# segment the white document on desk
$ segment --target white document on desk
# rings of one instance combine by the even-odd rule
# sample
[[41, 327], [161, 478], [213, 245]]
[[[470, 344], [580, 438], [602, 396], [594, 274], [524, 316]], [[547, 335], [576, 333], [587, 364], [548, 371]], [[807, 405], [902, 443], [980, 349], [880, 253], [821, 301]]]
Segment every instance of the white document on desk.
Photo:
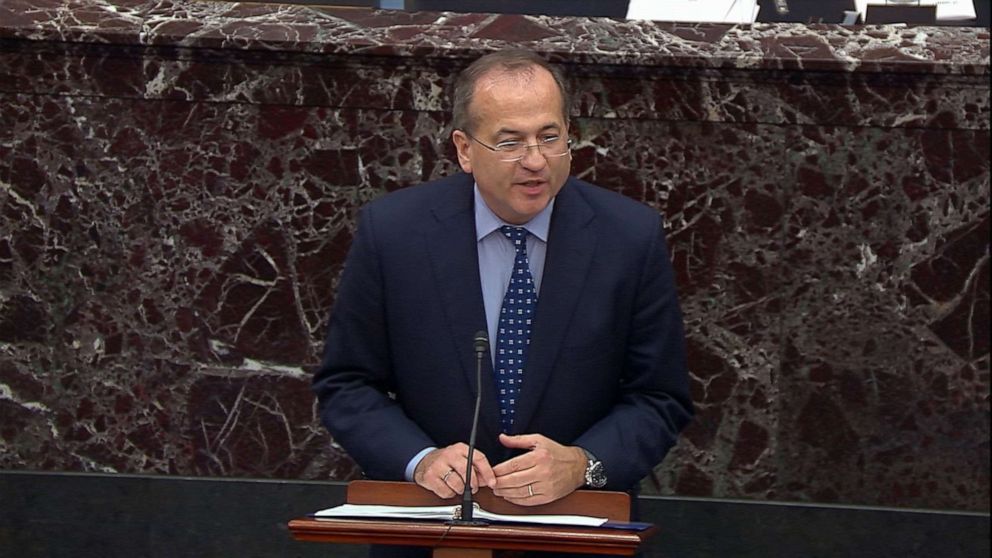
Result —
[[[445, 520], [456, 519], [460, 514], [461, 505], [437, 506], [401, 506], [344, 504], [331, 508], [320, 510], [312, 515], [316, 518], [402, 519]], [[525, 523], [551, 525], [561, 525], [599, 527], [606, 523], [609, 519], [578, 515], [548, 515], [530, 514], [512, 515], [491, 513], [481, 508], [478, 504], [474, 504], [473, 518], [496, 522]]]
[[757, 0], [630, 0], [628, 8], [627, 19], [638, 19], [679, 22], [707, 22], [745, 24], [754, 23], [760, 10]]
[[865, 20], [868, 5], [914, 6], [936, 6], [936, 20], [941, 21], [955, 21], [976, 19], [976, 15], [973, 0], [920, 0], [916, 2], [899, 2], [880, 0], [855, 0], [856, 9], [861, 15], [863, 22]]

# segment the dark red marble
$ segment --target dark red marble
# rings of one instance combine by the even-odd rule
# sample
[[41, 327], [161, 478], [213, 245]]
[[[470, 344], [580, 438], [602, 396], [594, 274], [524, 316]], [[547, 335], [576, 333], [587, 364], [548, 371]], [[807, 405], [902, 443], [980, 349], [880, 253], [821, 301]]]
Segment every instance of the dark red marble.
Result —
[[978, 510], [989, 510], [989, 33], [984, 29], [685, 24], [528, 16], [416, 13], [174, 0], [0, 0], [0, 468], [347, 480], [359, 471], [318, 425], [307, 382], [321, 351], [326, 316], [361, 204], [386, 192], [455, 170], [447, 135], [450, 79], [473, 57], [512, 44], [535, 48], [561, 64], [573, 89], [574, 174], [654, 206], [664, 213], [686, 318], [692, 390], [700, 415], [644, 490], [654, 493]]

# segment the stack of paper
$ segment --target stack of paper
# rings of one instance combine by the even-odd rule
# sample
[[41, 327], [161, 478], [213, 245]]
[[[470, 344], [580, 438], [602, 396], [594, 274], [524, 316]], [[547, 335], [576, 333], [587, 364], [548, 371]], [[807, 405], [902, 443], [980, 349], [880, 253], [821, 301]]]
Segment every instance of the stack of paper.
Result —
[[[445, 520], [457, 519], [460, 515], [460, 506], [400, 506], [344, 504], [336, 507], [320, 510], [312, 515], [316, 518], [391, 518]], [[608, 519], [587, 516], [571, 515], [508, 515], [489, 512], [483, 509], [476, 503], [474, 507], [473, 516], [477, 519], [498, 522], [527, 523], [597, 527], [605, 524]]]
[[754, 23], [760, 10], [757, 0], [630, 0], [627, 16], [628, 19], [642, 19], [666, 21], [691, 22], [709, 22], [743, 24]]

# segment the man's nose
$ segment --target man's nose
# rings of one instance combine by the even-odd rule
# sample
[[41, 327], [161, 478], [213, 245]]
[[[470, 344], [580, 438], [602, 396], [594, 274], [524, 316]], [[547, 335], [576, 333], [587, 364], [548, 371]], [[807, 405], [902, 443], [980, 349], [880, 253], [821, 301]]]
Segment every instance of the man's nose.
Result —
[[520, 164], [529, 170], [539, 170], [545, 167], [548, 163], [546, 158], [541, 150], [540, 146], [535, 144], [528, 146], [520, 162]]

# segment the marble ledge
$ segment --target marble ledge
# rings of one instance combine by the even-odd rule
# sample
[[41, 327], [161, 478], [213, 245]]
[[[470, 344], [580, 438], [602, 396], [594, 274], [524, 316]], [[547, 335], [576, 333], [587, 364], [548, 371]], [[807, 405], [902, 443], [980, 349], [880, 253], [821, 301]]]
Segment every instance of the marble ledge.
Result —
[[587, 64], [757, 70], [802, 70], [883, 73], [989, 75], [989, 30], [980, 28], [757, 24], [746, 26], [695, 24], [597, 18], [418, 12], [187, 0], [0, 0], [0, 40], [14, 39], [31, 41], [272, 51], [422, 58], [473, 58], [486, 51], [516, 44], [539, 50], [554, 61]]

